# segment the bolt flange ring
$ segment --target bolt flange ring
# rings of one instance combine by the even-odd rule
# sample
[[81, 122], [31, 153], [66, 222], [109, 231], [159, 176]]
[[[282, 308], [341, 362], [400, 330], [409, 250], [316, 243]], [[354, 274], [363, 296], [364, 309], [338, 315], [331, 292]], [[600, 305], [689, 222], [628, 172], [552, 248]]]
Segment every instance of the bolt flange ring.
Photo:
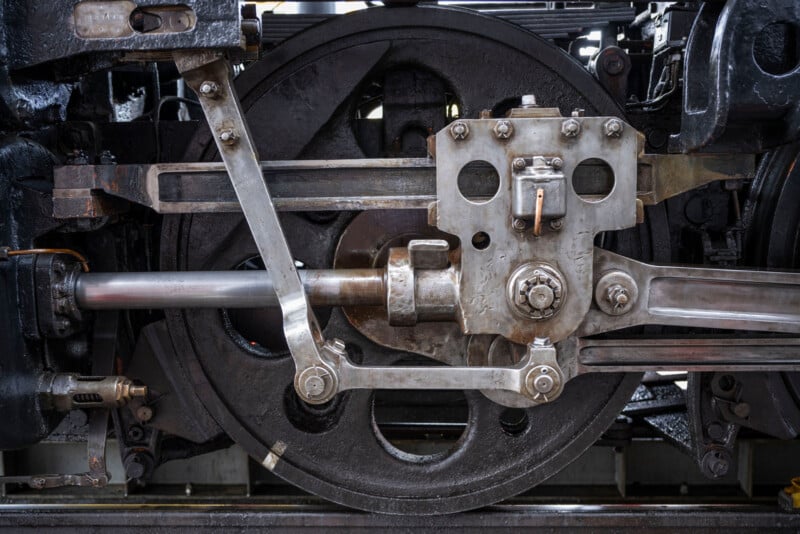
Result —
[[525, 385], [528, 395], [535, 401], [543, 403], [552, 401], [560, 395], [563, 387], [563, 381], [558, 370], [548, 365], [539, 365], [530, 370], [526, 376], [525, 381]]
[[296, 376], [295, 385], [296, 390], [301, 399], [311, 404], [321, 404], [328, 401], [335, 395], [337, 380], [332, 370], [322, 366], [313, 366], [305, 369]]

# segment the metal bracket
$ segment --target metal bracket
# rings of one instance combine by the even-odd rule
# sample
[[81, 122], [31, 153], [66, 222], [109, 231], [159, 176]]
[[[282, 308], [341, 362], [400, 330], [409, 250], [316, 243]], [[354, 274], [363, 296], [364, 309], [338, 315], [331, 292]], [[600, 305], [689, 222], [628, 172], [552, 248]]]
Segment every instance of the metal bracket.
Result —
[[[230, 64], [221, 56], [214, 53], [191, 53], [179, 52], [174, 55], [175, 63], [188, 85], [198, 94], [201, 105], [247, 222], [270, 277], [283, 314], [284, 334], [296, 366], [295, 387], [302, 398], [311, 403], [324, 403], [337, 393], [336, 374], [323, 357], [323, 353], [337, 346], [326, 344], [300, 279], [263, 175], [257, 152], [232, 83]], [[323, 390], [305, 388], [308, 371], [315, 377], [314, 383], [324, 382]]]
[[553, 401], [561, 394], [565, 381], [565, 377], [557, 361], [555, 348], [547, 338], [537, 338], [528, 348], [526, 355], [516, 365], [509, 367], [373, 367], [353, 365], [343, 353], [335, 365], [339, 375], [339, 390], [360, 389], [381, 389], [389, 387], [395, 389], [414, 389], [431, 390], [454, 389], [504, 390], [522, 395], [532, 405], [541, 404]]

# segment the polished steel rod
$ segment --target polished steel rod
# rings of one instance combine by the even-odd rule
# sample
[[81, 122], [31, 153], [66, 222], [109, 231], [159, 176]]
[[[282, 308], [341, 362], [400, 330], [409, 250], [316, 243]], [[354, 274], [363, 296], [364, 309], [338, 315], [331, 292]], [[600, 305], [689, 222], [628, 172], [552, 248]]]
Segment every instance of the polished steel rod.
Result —
[[[87, 273], [77, 275], [74, 289], [76, 302], [81, 309], [216, 308], [253, 308], [279, 305], [270, 277], [266, 271], [185, 271], [187, 272]], [[342, 305], [380, 306], [385, 304], [383, 269], [343, 269], [339, 270], [304, 270], [298, 271], [312, 305]]]

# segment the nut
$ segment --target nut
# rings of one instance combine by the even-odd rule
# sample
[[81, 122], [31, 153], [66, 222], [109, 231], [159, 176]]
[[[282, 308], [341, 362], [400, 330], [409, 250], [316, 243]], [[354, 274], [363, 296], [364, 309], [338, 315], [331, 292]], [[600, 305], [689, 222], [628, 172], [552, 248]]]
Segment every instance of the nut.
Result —
[[628, 291], [625, 287], [619, 284], [614, 284], [607, 289], [607, 300], [613, 307], [615, 311], [621, 311], [628, 305], [630, 298]]
[[212, 81], [203, 81], [199, 88], [199, 92], [201, 96], [208, 98], [214, 98], [218, 96], [219, 92], [219, 88], [218, 84]]
[[466, 138], [469, 134], [469, 127], [465, 122], [461, 121], [455, 121], [450, 127], [450, 133], [454, 140], [462, 140]]
[[545, 265], [526, 264], [517, 269], [509, 279], [508, 290], [509, 301], [517, 312], [528, 318], [536, 320], [543, 320], [552, 317], [561, 307], [565, 294], [564, 286], [560, 274], [554, 269]]
[[220, 141], [225, 145], [229, 146], [233, 146], [238, 142], [239, 138], [237, 132], [231, 128], [227, 128], [220, 131], [219, 136]]
[[574, 118], [570, 118], [562, 122], [561, 132], [563, 136], [570, 138], [576, 137], [580, 134], [581, 130], [581, 125], [579, 121]]
[[514, 129], [512, 123], [506, 120], [498, 120], [493, 129], [495, 136], [499, 139], [507, 139], [511, 137], [513, 133]]
[[595, 290], [595, 302], [600, 310], [609, 315], [621, 315], [630, 312], [633, 308], [638, 298], [638, 287], [634, 279], [628, 274], [622, 271], [611, 271], [602, 275], [598, 281]]
[[605, 122], [603, 126], [604, 132], [607, 137], [615, 138], [619, 138], [622, 134], [624, 127], [622, 122], [618, 119], [612, 118]]

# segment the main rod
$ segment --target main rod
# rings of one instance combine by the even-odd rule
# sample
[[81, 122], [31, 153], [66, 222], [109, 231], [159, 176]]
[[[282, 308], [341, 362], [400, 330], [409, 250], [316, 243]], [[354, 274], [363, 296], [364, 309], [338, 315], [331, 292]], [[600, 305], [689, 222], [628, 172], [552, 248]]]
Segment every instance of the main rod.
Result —
[[[215, 308], [254, 308], [279, 305], [270, 276], [266, 271], [185, 271], [186, 272], [86, 273], [77, 275], [74, 289], [76, 304], [84, 309]], [[385, 304], [384, 273], [383, 269], [339, 269], [335, 270], [300, 270], [299, 274], [312, 305], [323, 306], [381, 306]]]

